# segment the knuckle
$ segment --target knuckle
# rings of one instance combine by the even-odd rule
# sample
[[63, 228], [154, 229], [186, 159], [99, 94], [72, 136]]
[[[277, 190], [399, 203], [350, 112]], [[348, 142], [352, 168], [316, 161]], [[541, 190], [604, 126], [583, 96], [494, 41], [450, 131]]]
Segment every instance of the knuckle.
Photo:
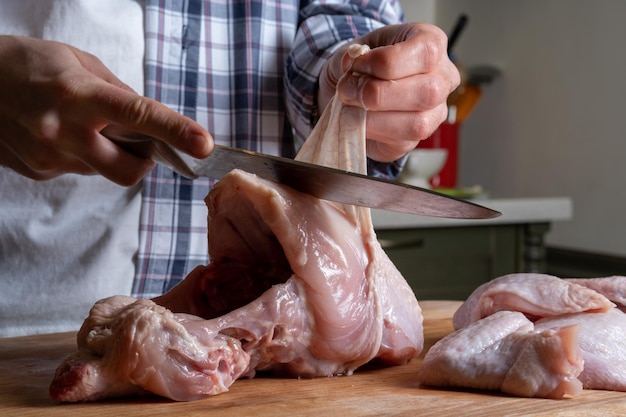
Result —
[[461, 82], [461, 75], [459, 69], [451, 62], [449, 63], [450, 73], [449, 80], [450, 78], [449, 92], [451, 92], [455, 89], [460, 86]]
[[432, 77], [428, 82], [424, 83], [418, 96], [420, 101], [419, 106], [425, 109], [433, 109], [445, 102], [448, 96], [449, 92], [448, 84], [442, 79], [438, 77]]
[[388, 95], [386, 94], [388, 90], [382, 87], [381, 83], [371, 79], [367, 77], [361, 77], [364, 79], [363, 81], [361, 93], [362, 101], [366, 109], [375, 110], [383, 108], [388, 100]]
[[66, 72], [59, 75], [57, 79], [45, 86], [43, 85], [46, 96], [53, 98], [57, 108], [61, 109], [68, 108], [74, 108], [83, 93], [87, 88], [88, 81], [86, 80], [84, 75], [80, 75], [70, 72]]
[[442, 47], [436, 38], [432, 36], [427, 36], [421, 44], [420, 58], [426, 68], [433, 68], [437, 65], [441, 58], [443, 52]]
[[[396, 146], [397, 146], [397, 154], [400, 156], [405, 155], [416, 147], [419, 140], [407, 140], [399, 142]], [[397, 156], [394, 160], [399, 158]]]
[[447, 117], [447, 107], [445, 104], [430, 111], [417, 114], [413, 121], [410, 132], [408, 133], [408, 137], [410, 137], [417, 141], [424, 140], [431, 136], [441, 123], [445, 121]]
[[429, 120], [427, 116], [421, 113], [415, 115], [412, 119], [412, 123], [409, 127], [408, 137], [411, 137], [415, 141], [426, 139], [432, 133], [433, 127], [432, 129], [433, 124]]
[[448, 36], [444, 30], [438, 26], [433, 24], [424, 24], [423, 29], [430, 35], [429, 37], [432, 42], [437, 44], [437, 46], [440, 50], [447, 51]]
[[151, 112], [151, 108], [150, 101], [140, 96], [137, 96], [130, 100], [123, 106], [122, 113], [123, 118], [128, 122], [136, 126], [140, 126], [144, 124], [147, 120]]
[[136, 96], [127, 101], [122, 107], [121, 112], [121, 117], [128, 125], [133, 127], [138, 130], [147, 129], [145, 128], [154, 129], [157, 125], [165, 136], [172, 138], [177, 138], [179, 141], [188, 138], [190, 129], [189, 124], [179, 117], [172, 117], [171, 111], [165, 106], [150, 99], [140, 96]]
[[28, 123], [28, 129], [33, 136], [45, 142], [53, 142], [58, 138], [61, 127], [61, 122], [59, 114], [56, 112], [50, 111], [29, 122]]

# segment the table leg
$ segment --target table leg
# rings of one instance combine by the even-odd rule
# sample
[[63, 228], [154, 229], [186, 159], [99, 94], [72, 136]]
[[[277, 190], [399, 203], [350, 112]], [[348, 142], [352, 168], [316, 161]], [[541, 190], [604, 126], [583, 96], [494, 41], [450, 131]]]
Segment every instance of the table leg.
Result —
[[523, 268], [524, 272], [535, 273], [545, 273], [546, 269], [546, 251], [544, 238], [546, 233], [550, 230], [550, 223], [546, 222], [544, 223], [532, 223], [524, 225], [524, 237], [523, 260]]

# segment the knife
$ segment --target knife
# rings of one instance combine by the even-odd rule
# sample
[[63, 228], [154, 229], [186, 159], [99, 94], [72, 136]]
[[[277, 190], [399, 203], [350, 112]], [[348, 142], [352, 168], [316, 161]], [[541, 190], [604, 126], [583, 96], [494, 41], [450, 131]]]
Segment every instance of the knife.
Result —
[[111, 125], [103, 129], [100, 133], [132, 153], [144, 157], [152, 159], [171, 168], [182, 176], [193, 179], [200, 177], [219, 179], [234, 169], [238, 168], [268, 180], [286, 185], [298, 191], [309, 194], [321, 199], [347, 204], [425, 216], [464, 219], [485, 219], [501, 216], [500, 212], [460, 199], [436, 192], [432, 190], [328, 167], [226, 146], [216, 145], [208, 158], [197, 159], [177, 151], [165, 142], [143, 135], [130, 132]]

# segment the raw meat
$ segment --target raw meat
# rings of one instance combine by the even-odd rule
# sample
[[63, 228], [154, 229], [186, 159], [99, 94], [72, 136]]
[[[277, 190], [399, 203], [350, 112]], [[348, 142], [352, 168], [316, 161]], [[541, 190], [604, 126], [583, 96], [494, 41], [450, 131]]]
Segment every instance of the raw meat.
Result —
[[[223, 392], [240, 376], [251, 376], [260, 369], [289, 375], [309, 377], [352, 373], [359, 366], [375, 358], [390, 364], [402, 364], [419, 354], [423, 345], [422, 315], [413, 291], [377, 243], [368, 208], [341, 205], [319, 200], [236, 169], [222, 179], [207, 196], [210, 265], [196, 268], [180, 285], [153, 301], [114, 297], [97, 303], [78, 335], [79, 351], [68, 358], [59, 368], [51, 385], [52, 398], [63, 401], [81, 401], [148, 391], [177, 400], [190, 400]], [[365, 110], [342, 106], [338, 100], [334, 100], [299, 154], [299, 159], [365, 173]], [[350, 51], [352, 56], [367, 52], [367, 48], [353, 46]]]
[[605, 297], [597, 292], [550, 275], [527, 273], [521, 273], [502, 276], [479, 286], [468, 298], [455, 313], [453, 317], [453, 324], [455, 329], [463, 328], [472, 322], [485, 317], [497, 311], [506, 310], [519, 311], [524, 313], [533, 321], [542, 317], [587, 311], [607, 311], [615, 306]]
[[566, 281], [587, 287], [603, 295], [611, 301], [617, 304], [618, 308], [624, 312], [626, 309], [626, 277], [622, 276], [609, 276], [611, 277], [591, 278], [573, 278], [565, 279]]
[[551, 326], [543, 331], [534, 331], [532, 322], [521, 313], [509, 311], [499, 311], [447, 336], [436, 343], [427, 353], [419, 372], [420, 384], [442, 387], [460, 387], [490, 390], [498, 390], [513, 395], [527, 397], [562, 398], [575, 396], [582, 391], [582, 384], [577, 378], [584, 366], [577, 341], [578, 333], [578, 325]]
[[[216, 185], [209, 197], [209, 236], [219, 236], [209, 241], [212, 264], [193, 273], [180, 285], [155, 301], [177, 312], [191, 313], [207, 318], [220, 317], [206, 324], [217, 327], [219, 332], [244, 340], [244, 349], [252, 354], [251, 370], [279, 369], [293, 375], [310, 377], [350, 372], [377, 355], [393, 363], [402, 363], [419, 353], [423, 342], [419, 307], [411, 289], [386, 256], [373, 235], [355, 227], [354, 221], [336, 206], [261, 179], [236, 169]], [[287, 345], [289, 351], [278, 355], [273, 350], [284, 350]], [[272, 284], [272, 289], [259, 297]]]
[[139, 300], [124, 296], [115, 296], [100, 301], [95, 304], [77, 336], [79, 351], [67, 357], [58, 368], [50, 388], [51, 398], [64, 401], [90, 401], [104, 398], [144, 394], [146, 390], [176, 400], [188, 400], [225, 391], [246, 369], [249, 359], [238, 341], [218, 334], [203, 326], [204, 320], [194, 316], [173, 313], [149, 300]]
[[[623, 303], [624, 277], [615, 277], [580, 279], [560, 279], [552, 276], [540, 274], [515, 274], [498, 278], [479, 287], [457, 311], [454, 316], [454, 327], [465, 331], [495, 315], [497, 311], [509, 310], [524, 315], [535, 322], [535, 331], [540, 333], [554, 329], [575, 326], [579, 328], [578, 344], [583, 358], [584, 368], [578, 377], [584, 388], [626, 391], [626, 315], [608, 300]], [[449, 379], [463, 381], [465, 363], [457, 361], [455, 370], [450, 367]], [[454, 345], [439, 349], [450, 349], [453, 356], [455, 349]], [[494, 363], [489, 364], [485, 362], [482, 367], [493, 367]]]
[[549, 327], [558, 326], [576, 325], [580, 326], [579, 344], [582, 351], [584, 362], [584, 368], [579, 377], [585, 389], [597, 389], [619, 391], [626, 391], [626, 342], [626, 314], [615, 308], [606, 312], [594, 313], [581, 313], [542, 319], [536, 322], [536, 329], [540, 331]]

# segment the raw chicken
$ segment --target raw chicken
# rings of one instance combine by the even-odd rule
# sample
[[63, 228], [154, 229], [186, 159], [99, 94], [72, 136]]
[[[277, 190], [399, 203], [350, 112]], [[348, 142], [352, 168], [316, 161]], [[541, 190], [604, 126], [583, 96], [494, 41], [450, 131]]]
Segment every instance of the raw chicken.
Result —
[[420, 384], [441, 387], [460, 387], [490, 390], [498, 390], [513, 395], [527, 397], [562, 398], [575, 396], [582, 391], [582, 384], [577, 378], [583, 367], [583, 363], [577, 341], [579, 326], [571, 324], [547, 328], [538, 332], [534, 331], [532, 322], [521, 313], [509, 311], [499, 311], [447, 336], [439, 341], [427, 352], [419, 372]]
[[[625, 283], [624, 277], [615, 277], [580, 279], [563, 279], [541, 274], [514, 274], [498, 278], [477, 288], [457, 311], [454, 316], [454, 327], [463, 331], [495, 315], [497, 311], [507, 310], [522, 313], [535, 323], [535, 332], [544, 332], [552, 329], [578, 325], [579, 329], [578, 342], [584, 363], [584, 368], [578, 377], [584, 388], [626, 391], [626, 314], [614, 307], [610, 300], [622, 303]], [[464, 375], [466, 363], [456, 362], [456, 371], [450, 367], [450, 378], [456, 381]], [[453, 355], [456, 348], [451, 345], [444, 349], [450, 349]], [[493, 363], [482, 366], [493, 367]]]
[[584, 368], [579, 377], [585, 389], [598, 389], [620, 391], [626, 391], [626, 342], [626, 315], [616, 307], [606, 312], [570, 314], [563, 316], [540, 319], [535, 324], [537, 332], [556, 326], [568, 326], [575, 325], [580, 326], [579, 344], [583, 355], [584, 363]]
[[247, 368], [249, 357], [237, 340], [216, 333], [203, 325], [204, 320], [194, 316], [173, 313], [149, 300], [139, 300], [124, 296], [115, 296], [100, 301], [95, 304], [78, 334], [78, 352], [67, 357], [57, 370], [50, 388], [51, 398], [64, 401], [90, 401], [103, 398], [143, 394], [146, 390], [176, 400], [188, 400], [225, 391]]
[[603, 295], [618, 306], [622, 311], [626, 311], [626, 276], [609, 276], [611, 277], [591, 278], [574, 278], [564, 279], [566, 281], [587, 287]]
[[[298, 376], [315, 376], [348, 373], [377, 355], [393, 363], [403, 363], [421, 351], [423, 341], [419, 306], [411, 289], [384, 253], [374, 237], [372, 227], [366, 233], [355, 227], [353, 219], [334, 205], [259, 178], [236, 169], [218, 183], [208, 198], [209, 214], [209, 236], [220, 237], [209, 241], [211, 264], [194, 272], [177, 287], [155, 301], [177, 312], [184, 312], [208, 318], [220, 317], [205, 324], [218, 327], [219, 332], [244, 340], [244, 349], [252, 354], [251, 370], [279, 369]], [[274, 350], [286, 347], [290, 350], [279, 355]], [[272, 289], [259, 297], [271, 285]]]
[[[309, 377], [352, 373], [359, 366], [375, 358], [390, 364], [402, 364], [419, 354], [423, 345], [422, 315], [412, 290], [378, 244], [367, 208], [340, 205], [320, 200], [236, 169], [223, 178], [207, 196], [210, 265], [196, 269], [174, 289], [153, 301], [115, 297], [96, 303], [78, 336], [79, 351], [68, 358], [58, 369], [50, 389], [53, 399], [64, 401], [78, 401], [133, 394], [145, 390], [177, 400], [190, 400], [223, 392], [240, 376], [253, 376], [256, 370], [270, 370], [287, 375]], [[300, 152], [299, 159], [365, 173], [365, 110], [342, 106], [335, 98]], [[367, 51], [367, 47], [353, 46], [349, 53], [354, 57]]]
[[455, 313], [453, 317], [453, 324], [455, 329], [460, 329], [475, 321], [501, 310], [519, 311], [525, 313], [533, 321], [542, 317], [589, 311], [606, 311], [614, 307], [613, 303], [597, 292], [582, 286], [571, 283], [554, 276], [542, 274], [521, 273], [502, 276], [479, 286], [468, 298]]

